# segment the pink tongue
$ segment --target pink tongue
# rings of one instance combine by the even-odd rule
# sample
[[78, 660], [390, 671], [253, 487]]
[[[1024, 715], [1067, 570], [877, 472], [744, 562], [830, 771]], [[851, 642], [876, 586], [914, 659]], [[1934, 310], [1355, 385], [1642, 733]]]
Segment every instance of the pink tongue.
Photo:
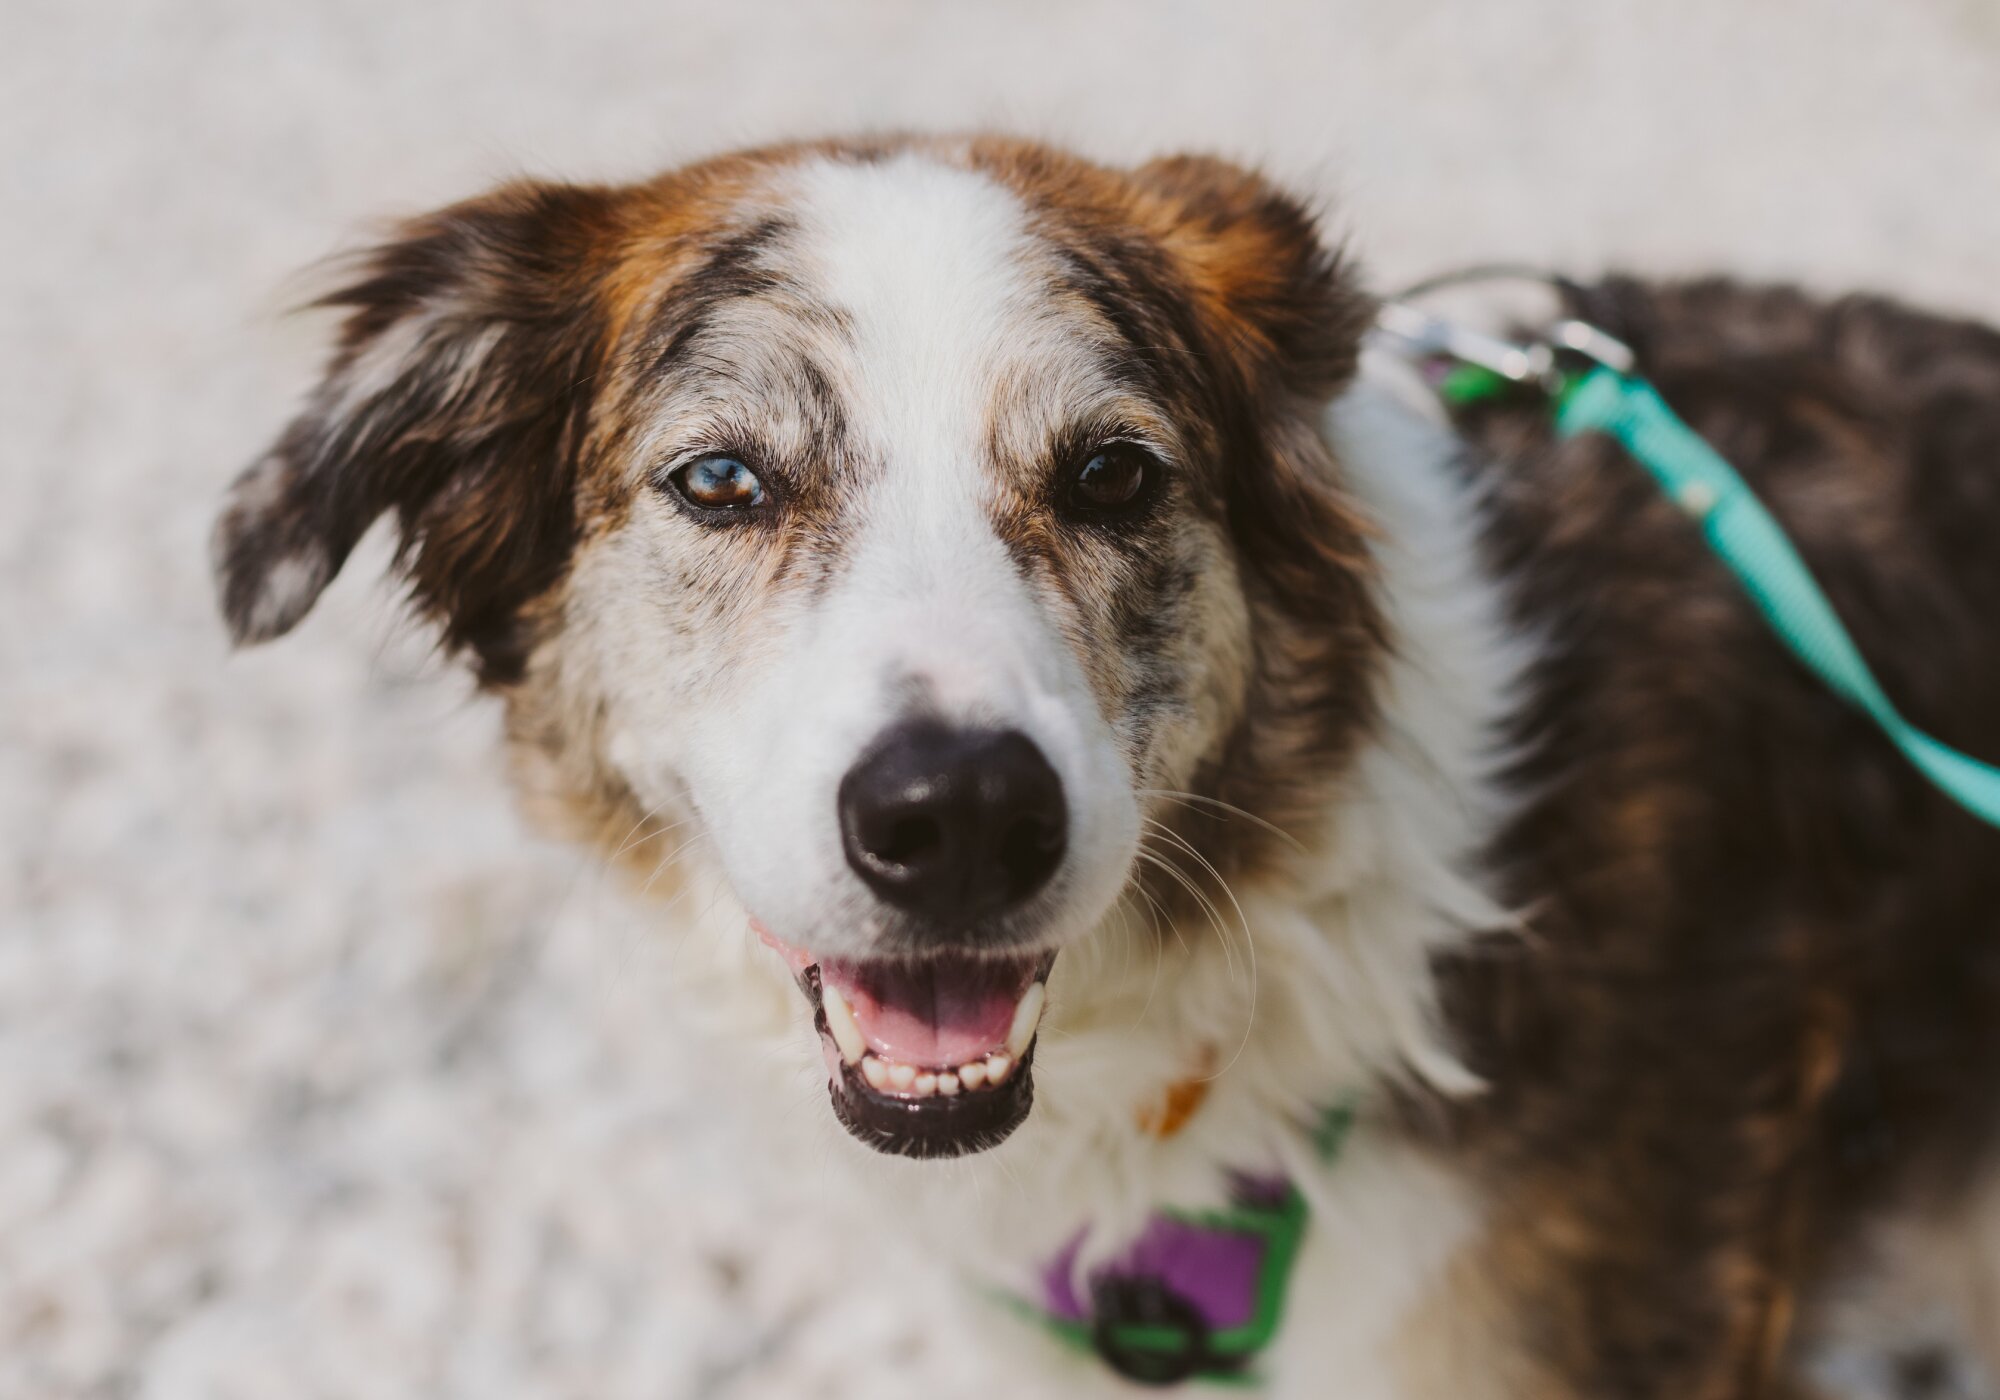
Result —
[[976, 959], [946, 955], [911, 963], [822, 961], [819, 965], [823, 984], [836, 988], [851, 1009], [869, 1049], [887, 1059], [928, 1068], [955, 1067], [1003, 1049], [1017, 1003], [1033, 981], [1036, 961]]

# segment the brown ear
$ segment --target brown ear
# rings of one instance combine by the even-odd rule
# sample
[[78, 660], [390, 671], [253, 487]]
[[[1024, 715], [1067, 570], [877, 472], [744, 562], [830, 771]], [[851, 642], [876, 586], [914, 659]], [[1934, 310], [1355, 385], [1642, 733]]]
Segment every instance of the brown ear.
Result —
[[1375, 312], [1372, 299], [1361, 292], [1342, 251], [1327, 242], [1309, 207], [1258, 174], [1212, 156], [1180, 155], [1154, 161], [1134, 171], [1134, 180], [1155, 200], [1156, 235], [1185, 271], [1208, 316], [1252, 374], [1252, 391], [1277, 392], [1320, 403], [1329, 398], [1355, 373], [1361, 338]]
[[1318, 420], [1322, 407], [1352, 379], [1374, 307], [1338, 249], [1327, 242], [1309, 208], [1259, 175], [1210, 156], [1174, 156], [1142, 166], [1135, 177], [1150, 197], [1155, 236], [1176, 261], [1202, 312], [1208, 338], [1225, 354], [1249, 399], [1232, 435], [1234, 464], [1227, 478], [1230, 519], [1250, 569], [1268, 579], [1277, 605], [1306, 621], [1356, 616], [1365, 611], [1356, 600], [1368, 570], [1365, 526], [1344, 496]]
[[337, 345], [321, 385], [270, 451], [237, 479], [216, 527], [213, 547], [222, 611], [239, 645], [281, 636], [304, 615], [374, 519], [393, 511], [399, 534], [398, 559], [419, 608], [441, 622], [448, 646], [471, 646], [489, 679], [519, 664], [510, 642], [518, 610], [560, 575], [573, 537], [576, 457], [604, 332], [594, 292], [593, 252], [609, 225], [613, 197], [604, 190], [523, 183], [421, 218], [360, 261], [355, 278], [320, 304], [346, 310]]

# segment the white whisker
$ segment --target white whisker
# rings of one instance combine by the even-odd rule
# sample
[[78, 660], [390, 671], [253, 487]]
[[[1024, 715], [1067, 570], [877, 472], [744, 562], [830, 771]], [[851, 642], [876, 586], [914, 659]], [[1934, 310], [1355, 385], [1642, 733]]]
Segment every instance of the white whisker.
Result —
[[1184, 806], [1198, 805], [1215, 808], [1226, 815], [1240, 817], [1284, 841], [1300, 854], [1309, 854], [1308, 849], [1303, 842], [1273, 823], [1238, 806], [1216, 798], [1179, 790], [1146, 788], [1137, 790], [1137, 795], [1163, 798]]
[[1218, 1069], [1213, 1077], [1218, 1077], [1233, 1065], [1246, 1048], [1256, 1020], [1260, 993], [1254, 933], [1240, 902], [1229, 883], [1209, 860], [1184, 838], [1164, 825], [1148, 818], [1148, 823], [1190, 855], [1220, 887], [1234, 909], [1244, 936], [1249, 977], [1250, 1001], [1242, 1036], [1229, 1061]]

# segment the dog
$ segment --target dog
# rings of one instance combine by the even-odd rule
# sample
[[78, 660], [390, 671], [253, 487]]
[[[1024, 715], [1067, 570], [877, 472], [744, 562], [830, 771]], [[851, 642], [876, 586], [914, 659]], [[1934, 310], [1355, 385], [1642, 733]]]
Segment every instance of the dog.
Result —
[[[1224, 1369], [1282, 1396], [1587, 1398], [1986, 1393], [2000, 1372], [2000, 837], [1921, 780], [1871, 727], [1786, 655], [1685, 518], [1606, 437], [1555, 438], [1545, 404], [1504, 396], [1445, 418], [1363, 346], [1378, 301], [1311, 208], [1254, 171], [1204, 156], [1113, 169], [1025, 140], [977, 135], [794, 143], [713, 158], [628, 187], [519, 182], [411, 222], [348, 270], [332, 362], [297, 419], [231, 489], [214, 538], [222, 612], [238, 644], [291, 630], [374, 521], [390, 517], [412, 604], [504, 707], [514, 778], [537, 815], [671, 892], [672, 930], [786, 1067], [820, 1081], [845, 1166], [1018, 1311], [996, 1335], [1046, 1353], [1052, 1395]], [[1570, 311], [1630, 343], [1642, 370], [1782, 518], [1906, 714], [1972, 753], [2000, 754], [2000, 334], [1872, 298], [1824, 300], [1780, 287], [1612, 279], [1569, 289]], [[1191, 1233], [1254, 1207], [1285, 1223], [1262, 1255], [1281, 1312], [1249, 1355], [1221, 1355], [1229, 1305], [1189, 1297], [1227, 1270], [1197, 1243], [1195, 1284], [1131, 1263], [1167, 1210]]]

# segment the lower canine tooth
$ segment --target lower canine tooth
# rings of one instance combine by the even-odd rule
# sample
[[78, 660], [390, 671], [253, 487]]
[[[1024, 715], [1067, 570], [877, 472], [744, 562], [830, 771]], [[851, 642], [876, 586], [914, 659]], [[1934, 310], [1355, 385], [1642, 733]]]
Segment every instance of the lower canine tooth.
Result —
[[927, 1097], [934, 1093], [938, 1084], [938, 1077], [935, 1073], [926, 1072], [916, 1075], [912, 1087], [914, 1093], [920, 1097]]
[[836, 988], [823, 982], [822, 989], [822, 1006], [829, 1030], [845, 1061], [849, 1064], [859, 1063], [866, 1053], [866, 1045], [851, 1009]]
[[887, 1079], [897, 1090], [906, 1090], [910, 1088], [916, 1077], [917, 1072], [914, 1066], [903, 1064], [892, 1064], [887, 1069]]
[[984, 1062], [974, 1062], [962, 1066], [958, 1072], [957, 1078], [967, 1090], [977, 1090], [987, 1081], [987, 1070]]
[[997, 1053], [988, 1057], [985, 1063], [986, 1076], [990, 1083], [997, 1085], [1003, 1082], [1013, 1066], [1014, 1060], [1007, 1054]]
[[879, 1091], [887, 1086], [889, 1079], [888, 1069], [879, 1058], [869, 1055], [861, 1061], [861, 1070], [864, 1078], [871, 1087]]
[[948, 1071], [936, 1075], [936, 1089], [939, 1094], [948, 1097], [956, 1095], [960, 1089], [960, 1080], [956, 1074]]
[[1044, 1008], [1046, 994], [1044, 983], [1034, 982], [1022, 997], [1016, 1008], [1006, 1042], [1007, 1053], [1017, 1059], [1024, 1053], [1033, 1038]]

